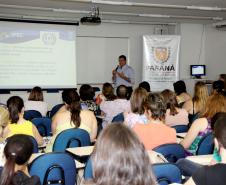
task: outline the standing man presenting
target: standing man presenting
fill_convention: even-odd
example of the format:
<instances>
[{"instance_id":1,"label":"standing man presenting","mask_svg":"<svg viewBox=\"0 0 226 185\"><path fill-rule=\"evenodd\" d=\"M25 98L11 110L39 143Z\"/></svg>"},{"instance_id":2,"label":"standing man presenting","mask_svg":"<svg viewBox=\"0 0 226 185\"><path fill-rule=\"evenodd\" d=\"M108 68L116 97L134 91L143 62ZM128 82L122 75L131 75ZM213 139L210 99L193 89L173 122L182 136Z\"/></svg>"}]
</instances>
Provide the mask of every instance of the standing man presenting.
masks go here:
<instances>
[{"instance_id":1,"label":"standing man presenting","mask_svg":"<svg viewBox=\"0 0 226 185\"><path fill-rule=\"evenodd\" d=\"M128 65L127 66L126 56L122 55L120 56L119 57L119 64L112 72L112 79L114 83L115 81L116 87L117 87L121 85L125 85L128 89L128 99L129 99L131 95L133 90L132 87L135 83L135 74L133 68Z\"/></svg>"}]
</instances>

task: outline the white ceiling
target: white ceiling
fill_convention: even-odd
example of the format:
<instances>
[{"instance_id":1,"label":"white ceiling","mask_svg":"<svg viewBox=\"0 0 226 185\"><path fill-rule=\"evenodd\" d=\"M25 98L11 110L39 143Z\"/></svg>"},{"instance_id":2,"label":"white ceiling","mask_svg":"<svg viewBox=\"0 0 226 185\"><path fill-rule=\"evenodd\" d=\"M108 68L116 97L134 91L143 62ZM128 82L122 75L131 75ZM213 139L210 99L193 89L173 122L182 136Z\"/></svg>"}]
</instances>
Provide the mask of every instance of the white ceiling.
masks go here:
<instances>
[{"instance_id":1,"label":"white ceiling","mask_svg":"<svg viewBox=\"0 0 226 185\"><path fill-rule=\"evenodd\" d=\"M103 20L139 22L143 22L147 23L152 22L163 22L167 23L172 22L188 22L211 23L226 19L226 0L130 0L126 1L108 0L39 0L0 0L0 16L14 17L17 16L33 16L51 18L78 19L85 15L87 15L93 5L98 6L100 10L100 15Z\"/></svg>"}]
</instances>

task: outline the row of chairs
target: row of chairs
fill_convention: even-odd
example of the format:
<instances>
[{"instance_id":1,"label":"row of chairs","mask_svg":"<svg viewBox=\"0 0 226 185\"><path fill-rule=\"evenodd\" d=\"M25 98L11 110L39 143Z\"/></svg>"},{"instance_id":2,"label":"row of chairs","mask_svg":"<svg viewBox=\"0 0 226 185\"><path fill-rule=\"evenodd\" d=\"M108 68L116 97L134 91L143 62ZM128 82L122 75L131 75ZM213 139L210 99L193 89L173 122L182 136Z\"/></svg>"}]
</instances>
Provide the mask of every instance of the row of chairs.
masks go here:
<instances>
[{"instance_id":1,"label":"row of chairs","mask_svg":"<svg viewBox=\"0 0 226 185\"><path fill-rule=\"evenodd\" d=\"M76 165L74 159L69 154L61 152L56 152L52 153L44 154L38 157L31 163L29 167L29 171L30 175L35 175L39 176L42 185L51 184L57 184L72 185L76 184L76 178L77 174L76 169ZM181 178L181 172L179 168L175 164L169 163L162 163L158 164L153 164L153 171L159 184L164 185L172 183L181 183L182 179ZM93 173L91 160L89 159L85 166L84 175L84 179L89 180L93 178Z\"/></svg>"},{"instance_id":2,"label":"row of chairs","mask_svg":"<svg viewBox=\"0 0 226 185\"><path fill-rule=\"evenodd\" d=\"M152 165L153 171L156 177L157 181L159 185L167 185L173 183L181 183L182 179L181 177L182 177L180 169L174 164L172 163L157 163L159 164L154 164ZM89 180L93 178L93 174L92 165L91 159L89 159L86 164L84 171L84 178L85 180Z\"/></svg>"},{"instance_id":3,"label":"row of chairs","mask_svg":"<svg viewBox=\"0 0 226 185\"><path fill-rule=\"evenodd\" d=\"M55 142L53 149L54 153L46 154L42 155L33 162L37 165L31 164L30 171L31 175L38 175L42 180L43 184L49 183L64 184L71 184L71 181L67 182L68 177L66 174L68 168L73 168L74 172L70 172L75 178L76 174L76 167L70 167L67 162L63 162L64 158L70 160L71 157L63 157L64 154L70 155L65 152L66 148L71 147L89 146L90 144L89 136L87 132L81 129L69 129L60 133ZM168 144L157 147L153 150L160 153L171 163L157 164L153 165L153 170L155 174L160 185L164 185L170 183L181 183L181 174L179 169L173 164L179 159L185 157L185 153L183 147L178 144ZM84 177L87 178L87 173L92 175L92 170L90 173L90 164L89 160L86 165ZM207 147L203 146L212 142L204 141L200 144L199 148L205 149ZM207 135L208 138L212 139L211 133ZM59 161L57 157L61 156ZM46 162L42 162L42 160L46 160ZM59 151L62 152L64 153L59 153ZM64 165L68 167L61 166ZM69 180L74 180L73 178ZM198 151L202 151L201 149Z\"/></svg>"},{"instance_id":4,"label":"row of chairs","mask_svg":"<svg viewBox=\"0 0 226 185\"><path fill-rule=\"evenodd\" d=\"M26 120L30 120L30 121L35 118L42 118L42 116L40 112L35 110L28 110L24 112L24 117ZM52 118L56 113L64 104L58 104L54 106L51 110L52 111L48 111L47 116L47 117Z\"/></svg>"}]
</instances>

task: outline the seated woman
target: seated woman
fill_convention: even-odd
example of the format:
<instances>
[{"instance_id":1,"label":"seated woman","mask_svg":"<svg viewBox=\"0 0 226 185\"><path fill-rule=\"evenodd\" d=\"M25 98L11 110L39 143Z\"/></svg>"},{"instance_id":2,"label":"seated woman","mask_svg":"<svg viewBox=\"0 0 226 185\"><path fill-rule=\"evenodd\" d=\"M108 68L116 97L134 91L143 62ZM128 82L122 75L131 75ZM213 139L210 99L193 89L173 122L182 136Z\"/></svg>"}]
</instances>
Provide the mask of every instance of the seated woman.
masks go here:
<instances>
[{"instance_id":1,"label":"seated woman","mask_svg":"<svg viewBox=\"0 0 226 185\"><path fill-rule=\"evenodd\" d=\"M214 138L215 146L219 152L221 158L221 162L214 165L208 166L204 166L198 169L192 176L185 184L186 185L224 185L226 181L226 177L225 173L226 169L226 124L226 117L222 117L217 120L214 127Z\"/></svg>"},{"instance_id":2,"label":"seated woman","mask_svg":"<svg viewBox=\"0 0 226 185\"><path fill-rule=\"evenodd\" d=\"M178 81L173 84L174 88L174 90L177 96L177 100L180 107L182 107L184 103L191 99L191 96L187 93L186 88L185 82L181 80Z\"/></svg>"},{"instance_id":3,"label":"seated woman","mask_svg":"<svg viewBox=\"0 0 226 185\"><path fill-rule=\"evenodd\" d=\"M68 96L67 98L68 93L65 91L68 91L68 89L64 90L62 92L62 100L64 104L64 105L60 107L60 109L56 112L52 118L52 120L53 120L55 116L59 113L64 112L67 110L67 103L66 103ZM71 88L70 91L70 93L74 94L72 93L77 93L76 89Z\"/></svg>"},{"instance_id":4,"label":"seated woman","mask_svg":"<svg viewBox=\"0 0 226 185\"><path fill-rule=\"evenodd\" d=\"M68 108L64 111L57 114L54 118L52 122L52 132L53 136L50 141L50 142L47 146L46 150L47 152L51 152L52 151L52 147L54 143L56 136L61 132L67 129L74 128L80 128L85 130L89 133L91 141L94 141L96 137L97 133L97 121L95 116L93 112L88 110L81 110L81 108L79 100L80 100L79 96L75 90L71 89L67 89L69 90L65 90L63 95L65 98L66 108Z\"/></svg>"},{"instance_id":5,"label":"seated woman","mask_svg":"<svg viewBox=\"0 0 226 185\"><path fill-rule=\"evenodd\" d=\"M209 96L207 87L205 83L201 81L197 81L194 88L194 97L190 100L186 101L183 106L183 107L189 114L189 122L192 123L194 121L195 117L195 115L200 113L203 112L204 109L206 105L207 100Z\"/></svg>"},{"instance_id":6,"label":"seated woman","mask_svg":"<svg viewBox=\"0 0 226 185\"><path fill-rule=\"evenodd\" d=\"M151 91L150 84L146 81L142 81L139 85L139 87L140 87L144 88L149 94Z\"/></svg>"},{"instance_id":7,"label":"seated woman","mask_svg":"<svg viewBox=\"0 0 226 185\"><path fill-rule=\"evenodd\" d=\"M216 80L218 81L214 81L212 84L212 94L220 93L225 95L224 82L220 80Z\"/></svg>"},{"instance_id":8,"label":"seated woman","mask_svg":"<svg viewBox=\"0 0 226 185\"><path fill-rule=\"evenodd\" d=\"M40 112L43 117L46 116L47 110L47 103L45 102L44 101L42 89L39 87L37 86L33 88L28 98L28 101L25 102L25 111L28 110L35 110L39 112Z\"/></svg>"},{"instance_id":9,"label":"seated woman","mask_svg":"<svg viewBox=\"0 0 226 185\"><path fill-rule=\"evenodd\" d=\"M82 109L87 109L94 112L95 115L99 115L100 114L100 110L98 105L95 103L94 99L95 93L93 89L90 85L86 84L84 84L80 87L79 92L81 100L81 105Z\"/></svg>"},{"instance_id":10,"label":"seated woman","mask_svg":"<svg viewBox=\"0 0 226 185\"><path fill-rule=\"evenodd\" d=\"M124 123L128 126L132 128L136 123L142 123L144 124L148 122L146 115L144 113L144 109L142 105L142 104L146 98L148 94L146 90L144 88L138 87L133 92L130 100L131 112L124 112Z\"/></svg>"},{"instance_id":11,"label":"seated woman","mask_svg":"<svg viewBox=\"0 0 226 185\"><path fill-rule=\"evenodd\" d=\"M39 145L42 145L43 143L43 139L39 133L36 127L31 123L33 122L28 121L23 118L24 112L24 103L22 99L18 96L11 96L7 101L7 107L8 107L10 123L8 124L4 130L3 135L4 139L6 137L11 137L12 135L19 134L23 134L33 136L36 140Z\"/></svg>"},{"instance_id":12,"label":"seated woman","mask_svg":"<svg viewBox=\"0 0 226 185\"><path fill-rule=\"evenodd\" d=\"M179 106L177 102L175 93L168 89L167 89L161 92L162 97L163 96L165 104L166 104L166 109L167 107L165 118L165 124L169 126L182 125L187 125L189 122L188 117L188 113L185 109L179 108Z\"/></svg>"},{"instance_id":13,"label":"seated woman","mask_svg":"<svg viewBox=\"0 0 226 185\"><path fill-rule=\"evenodd\" d=\"M134 185L156 185L156 181L152 171L151 164L149 157L143 146L139 140L133 132L129 128L122 124L109 124L101 133L97 140L94 152L91 157L93 169L93 176L92 182L93 184L114 185L127 185L125 184Z\"/></svg>"},{"instance_id":14,"label":"seated woman","mask_svg":"<svg viewBox=\"0 0 226 185\"><path fill-rule=\"evenodd\" d=\"M194 121L189 130L187 134L183 140L182 139L181 144L187 151L187 155L195 155L198 148L199 143L203 136L210 132L212 132L211 125L211 120L214 115L219 112L226 112L226 99L221 93L217 93L210 96L207 101L205 109L201 117L201 118L198 119Z\"/></svg>"},{"instance_id":15,"label":"seated woman","mask_svg":"<svg viewBox=\"0 0 226 185\"><path fill-rule=\"evenodd\" d=\"M114 90L113 86L109 83L104 83L102 89L102 93L97 96L95 102L98 106L99 105L105 102L106 101L112 101L116 99L116 96L114 94Z\"/></svg>"},{"instance_id":16,"label":"seated woman","mask_svg":"<svg viewBox=\"0 0 226 185\"><path fill-rule=\"evenodd\" d=\"M9 123L9 113L7 109L5 107L1 106L0 107L0 142L4 142L5 140L5 138L3 136L4 131L7 126Z\"/></svg>"},{"instance_id":17,"label":"seated woman","mask_svg":"<svg viewBox=\"0 0 226 185\"><path fill-rule=\"evenodd\" d=\"M0 181L0 185L12 185L10 184L17 185L41 185L39 177L35 176L30 176L29 174L27 165L33 151L33 144L31 140L30 140L28 136L22 134L18 134L11 137L7 140L7 143L4 149L4 153L6 160L5 164L1 172Z\"/></svg>"},{"instance_id":18,"label":"seated woman","mask_svg":"<svg viewBox=\"0 0 226 185\"><path fill-rule=\"evenodd\" d=\"M166 107L164 103L163 97L159 94L157 93L152 93L154 94L149 94L149 95L146 100L143 104L144 110L145 108L145 113L148 119L148 123L146 124L136 124L133 128L133 129L140 139L144 144L144 145L147 150L151 150L154 148L163 144L172 143L176 143L176 133L175 129L171 128L166 125L165 124L165 119Z\"/></svg>"}]
</instances>

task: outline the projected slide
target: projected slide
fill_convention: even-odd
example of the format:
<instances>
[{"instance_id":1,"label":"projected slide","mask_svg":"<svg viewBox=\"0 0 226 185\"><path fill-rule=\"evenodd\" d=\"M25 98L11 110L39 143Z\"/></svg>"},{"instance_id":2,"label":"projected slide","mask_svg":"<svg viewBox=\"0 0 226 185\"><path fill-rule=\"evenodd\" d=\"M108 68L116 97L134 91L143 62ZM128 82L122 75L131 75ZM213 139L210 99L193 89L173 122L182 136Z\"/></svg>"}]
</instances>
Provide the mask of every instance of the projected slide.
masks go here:
<instances>
[{"instance_id":1,"label":"projected slide","mask_svg":"<svg viewBox=\"0 0 226 185\"><path fill-rule=\"evenodd\" d=\"M18 89L23 88L31 88L38 85L44 88L55 88L76 87L76 63L75 42L76 44L75 26L31 23L0 22L0 70L1 68L0 77L0 88L5 89L14 88Z\"/></svg>"}]
</instances>

